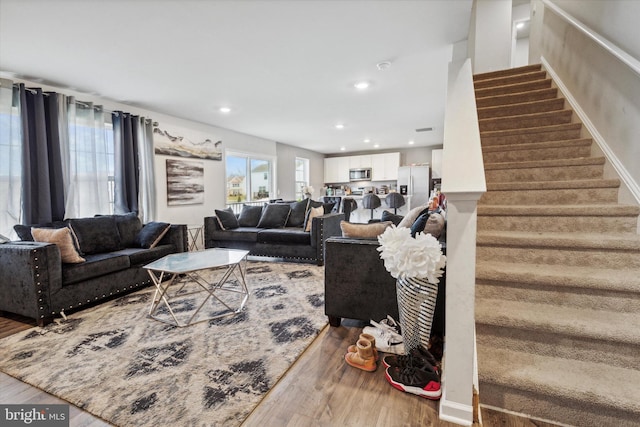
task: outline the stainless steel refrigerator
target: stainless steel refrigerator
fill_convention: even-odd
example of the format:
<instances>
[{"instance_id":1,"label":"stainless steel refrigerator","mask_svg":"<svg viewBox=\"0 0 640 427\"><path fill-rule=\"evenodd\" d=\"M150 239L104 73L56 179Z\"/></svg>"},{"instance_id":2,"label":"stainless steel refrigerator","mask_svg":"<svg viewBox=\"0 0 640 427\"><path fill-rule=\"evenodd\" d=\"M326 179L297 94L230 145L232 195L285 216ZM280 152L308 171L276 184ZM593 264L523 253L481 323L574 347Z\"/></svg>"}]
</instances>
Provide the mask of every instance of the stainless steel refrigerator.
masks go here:
<instances>
[{"instance_id":1,"label":"stainless steel refrigerator","mask_svg":"<svg viewBox=\"0 0 640 427\"><path fill-rule=\"evenodd\" d=\"M399 168L398 175L398 191L407 197L407 204L409 209L427 204L429 200L430 190L430 166L404 166Z\"/></svg>"}]
</instances>

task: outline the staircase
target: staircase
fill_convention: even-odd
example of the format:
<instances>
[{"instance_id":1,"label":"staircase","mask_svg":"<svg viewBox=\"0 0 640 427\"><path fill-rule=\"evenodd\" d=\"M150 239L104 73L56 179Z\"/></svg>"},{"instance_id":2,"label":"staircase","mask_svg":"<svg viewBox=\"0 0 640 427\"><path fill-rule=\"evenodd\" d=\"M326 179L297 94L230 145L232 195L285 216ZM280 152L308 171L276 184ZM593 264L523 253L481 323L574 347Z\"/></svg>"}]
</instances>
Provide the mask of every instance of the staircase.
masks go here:
<instances>
[{"instance_id":1,"label":"staircase","mask_svg":"<svg viewBox=\"0 0 640 427\"><path fill-rule=\"evenodd\" d=\"M555 423L579 426L640 426L640 240L638 232L639 207L618 204L619 180L603 178L605 158L592 156L592 142L541 66L537 65L473 76L488 191L478 203L476 287L476 325L481 404L512 411Z\"/></svg>"}]
</instances>

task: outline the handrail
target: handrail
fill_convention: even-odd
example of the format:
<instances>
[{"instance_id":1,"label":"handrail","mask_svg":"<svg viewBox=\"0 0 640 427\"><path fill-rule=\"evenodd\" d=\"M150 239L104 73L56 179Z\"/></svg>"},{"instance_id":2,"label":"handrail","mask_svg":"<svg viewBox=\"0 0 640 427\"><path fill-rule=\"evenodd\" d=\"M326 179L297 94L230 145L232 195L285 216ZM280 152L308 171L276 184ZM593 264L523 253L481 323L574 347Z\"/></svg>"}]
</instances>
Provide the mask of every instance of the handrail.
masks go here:
<instances>
[{"instance_id":1,"label":"handrail","mask_svg":"<svg viewBox=\"0 0 640 427\"><path fill-rule=\"evenodd\" d=\"M546 7L581 31L585 35L590 38L612 55L633 70L636 74L640 75L640 61L639 61L630 55L621 48L609 40L593 30L549 0L541 0Z\"/></svg>"}]
</instances>

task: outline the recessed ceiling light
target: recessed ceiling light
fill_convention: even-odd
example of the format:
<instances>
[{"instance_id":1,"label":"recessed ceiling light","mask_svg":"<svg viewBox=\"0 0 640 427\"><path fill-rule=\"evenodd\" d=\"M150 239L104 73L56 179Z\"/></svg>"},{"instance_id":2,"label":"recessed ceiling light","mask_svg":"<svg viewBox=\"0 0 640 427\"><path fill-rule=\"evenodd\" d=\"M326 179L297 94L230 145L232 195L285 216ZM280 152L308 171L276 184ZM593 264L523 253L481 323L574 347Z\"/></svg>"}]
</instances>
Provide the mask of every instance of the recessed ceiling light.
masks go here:
<instances>
[{"instance_id":1,"label":"recessed ceiling light","mask_svg":"<svg viewBox=\"0 0 640 427\"><path fill-rule=\"evenodd\" d=\"M340 147L341 152L342 151L345 151L347 149L344 147Z\"/></svg>"},{"instance_id":2,"label":"recessed ceiling light","mask_svg":"<svg viewBox=\"0 0 640 427\"><path fill-rule=\"evenodd\" d=\"M357 89L362 90L367 89L370 85L370 83L366 81L361 81L356 83L355 82L354 87Z\"/></svg>"},{"instance_id":3,"label":"recessed ceiling light","mask_svg":"<svg viewBox=\"0 0 640 427\"><path fill-rule=\"evenodd\" d=\"M229 107L220 107L219 110L221 113L229 113L231 110L231 108Z\"/></svg>"},{"instance_id":4,"label":"recessed ceiling light","mask_svg":"<svg viewBox=\"0 0 640 427\"><path fill-rule=\"evenodd\" d=\"M408 143L409 145L413 145L415 142L412 140L411 139Z\"/></svg>"},{"instance_id":5,"label":"recessed ceiling light","mask_svg":"<svg viewBox=\"0 0 640 427\"><path fill-rule=\"evenodd\" d=\"M366 140L365 138L363 142L366 143L370 143L371 142L370 139L367 138Z\"/></svg>"},{"instance_id":6,"label":"recessed ceiling light","mask_svg":"<svg viewBox=\"0 0 640 427\"><path fill-rule=\"evenodd\" d=\"M335 125L335 128L338 129L344 129L345 125L344 127L344 124L339 123Z\"/></svg>"},{"instance_id":7,"label":"recessed ceiling light","mask_svg":"<svg viewBox=\"0 0 640 427\"><path fill-rule=\"evenodd\" d=\"M375 148L379 148L379 144L374 144L373 148L374 147Z\"/></svg>"},{"instance_id":8,"label":"recessed ceiling light","mask_svg":"<svg viewBox=\"0 0 640 427\"><path fill-rule=\"evenodd\" d=\"M518 29L522 29L523 28L525 24L522 22L520 22L516 24L516 28Z\"/></svg>"}]
</instances>

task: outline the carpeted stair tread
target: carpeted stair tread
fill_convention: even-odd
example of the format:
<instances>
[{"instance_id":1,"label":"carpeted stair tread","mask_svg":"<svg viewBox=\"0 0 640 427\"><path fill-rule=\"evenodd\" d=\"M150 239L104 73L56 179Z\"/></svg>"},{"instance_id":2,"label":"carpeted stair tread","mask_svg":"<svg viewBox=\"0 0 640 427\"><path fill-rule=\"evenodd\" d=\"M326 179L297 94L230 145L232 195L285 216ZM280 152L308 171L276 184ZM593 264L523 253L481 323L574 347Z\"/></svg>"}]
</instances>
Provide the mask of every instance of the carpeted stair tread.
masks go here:
<instances>
[{"instance_id":1,"label":"carpeted stair tread","mask_svg":"<svg viewBox=\"0 0 640 427\"><path fill-rule=\"evenodd\" d=\"M525 102L505 105L501 105L479 108L477 109L478 117L480 120L501 117L507 117L528 114L553 111L559 111L563 109L565 101L561 98L555 98L551 99L539 100L529 102Z\"/></svg>"},{"instance_id":2,"label":"carpeted stair tread","mask_svg":"<svg viewBox=\"0 0 640 427\"><path fill-rule=\"evenodd\" d=\"M558 181L540 182L533 181L527 182L513 182L487 183L487 191L532 190L576 189L601 188L618 188L620 184L619 179L583 179L579 180Z\"/></svg>"},{"instance_id":3,"label":"carpeted stair tread","mask_svg":"<svg viewBox=\"0 0 640 427\"><path fill-rule=\"evenodd\" d=\"M482 132L513 129L538 128L537 127L554 125L570 123L573 115L573 110L567 109L563 110L533 113L509 116L480 119L478 121L480 131L482 137Z\"/></svg>"},{"instance_id":4,"label":"carpeted stair tread","mask_svg":"<svg viewBox=\"0 0 640 427\"><path fill-rule=\"evenodd\" d=\"M481 73L473 75L473 81L475 82L489 79L493 79L501 77L514 75L534 72L542 70L541 64L532 64L519 67Z\"/></svg>"},{"instance_id":5,"label":"carpeted stair tread","mask_svg":"<svg viewBox=\"0 0 640 427\"><path fill-rule=\"evenodd\" d=\"M480 381L498 384L511 388L520 388L538 394L544 394L559 398L581 402L590 406L618 409L640 415L640 371L612 366L606 364L558 358L478 345L478 358L484 369L479 373ZM479 393L482 400L482 385ZM581 381L574 381L577 377Z\"/></svg>"},{"instance_id":6,"label":"carpeted stair tread","mask_svg":"<svg viewBox=\"0 0 640 427\"><path fill-rule=\"evenodd\" d=\"M500 144L482 145L482 150L484 153L509 151L532 150L550 148L573 147L591 146L593 140L589 138L583 138L581 139L575 139L551 141L521 143L509 144Z\"/></svg>"},{"instance_id":7,"label":"carpeted stair tread","mask_svg":"<svg viewBox=\"0 0 640 427\"><path fill-rule=\"evenodd\" d=\"M500 86L535 80L540 80L546 78L546 71L538 70L534 71L509 75L499 76L492 78L474 80L474 86L476 89Z\"/></svg>"},{"instance_id":8,"label":"carpeted stair tread","mask_svg":"<svg viewBox=\"0 0 640 427\"><path fill-rule=\"evenodd\" d=\"M506 106L506 105L523 103L556 98L558 92L557 88L551 87L552 88L547 88L517 93L494 96L484 97L476 99L476 108L484 108L498 106Z\"/></svg>"},{"instance_id":9,"label":"carpeted stair tread","mask_svg":"<svg viewBox=\"0 0 640 427\"><path fill-rule=\"evenodd\" d=\"M526 91L543 89L551 87L551 79L543 79L512 84L486 88L475 89L475 96L480 98L484 97L526 92Z\"/></svg>"},{"instance_id":10,"label":"carpeted stair tread","mask_svg":"<svg viewBox=\"0 0 640 427\"><path fill-rule=\"evenodd\" d=\"M638 292L640 297L640 275L638 270L615 270L589 266L544 265L524 263L514 263L494 261L484 261L477 264L476 269L476 278L482 281L501 282L537 286L574 288L577 293L582 289L619 292Z\"/></svg>"},{"instance_id":11,"label":"carpeted stair tread","mask_svg":"<svg viewBox=\"0 0 640 427\"><path fill-rule=\"evenodd\" d=\"M488 138L497 137L514 136L542 134L567 131L576 131L582 128L582 123L565 123L563 124L551 125L519 129L511 129L488 131L481 131L481 139Z\"/></svg>"},{"instance_id":12,"label":"carpeted stair tread","mask_svg":"<svg viewBox=\"0 0 640 427\"><path fill-rule=\"evenodd\" d=\"M490 231L477 231L477 244L480 245L545 248L560 248L606 250L629 251L637 251L640 257L640 235L636 234L617 234L589 233L555 232L557 231L541 232Z\"/></svg>"},{"instance_id":13,"label":"carpeted stair tread","mask_svg":"<svg viewBox=\"0 0 640 427\"><path fill-rule=\"evenodd\" d=\"M640 206L632 205L615 205L607 206L605 210L601 204L585 204L581 205L478 205L477 212L478 216L547 216L551 217L566 216L588 216L592 217L627 216L631 217L640 215Z\"/></svg>"},{"instance_id":14,"label":"carpeted stair tread","mask_svg":"<svg viewBox=\"0 0 640 427\"><path fill-rule=\"evenodd\" d=\"M485 170L517 169L538 168L560 167L565 166L601 165L605 163L605 157L589 157L587 158L575 158L565 159L543 160L530 161L512 162L507 162L485 163Z\"/></svg>"},{"instance_id":15,"label":"carpeted stair tread","mask_svg":"<svg viewBox=\"0 0 640 427\"><path fill-rule=\"evenodd\" d=\"M549 304L516 301L484 298L478 297L476 303L476 322L496 326L553 333L601 341L615 341L626 344L640 346L640 317L635 313L629 313L601 310L578 308Z\"/></svg>"}]
</instances>

